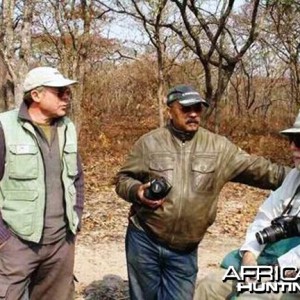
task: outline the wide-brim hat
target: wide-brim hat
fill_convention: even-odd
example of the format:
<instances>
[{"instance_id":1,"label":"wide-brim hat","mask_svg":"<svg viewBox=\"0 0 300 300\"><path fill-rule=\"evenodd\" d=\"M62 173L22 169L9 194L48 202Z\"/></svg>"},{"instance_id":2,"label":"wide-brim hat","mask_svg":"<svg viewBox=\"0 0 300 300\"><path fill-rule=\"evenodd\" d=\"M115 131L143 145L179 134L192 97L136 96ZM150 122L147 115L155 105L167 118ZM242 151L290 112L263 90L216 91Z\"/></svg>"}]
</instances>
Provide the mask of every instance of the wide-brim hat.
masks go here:
<instances>
[{"instance_id":1,"label":"wide-brim hat","mask_svg":"<svg viewBox=\"0 0 300 300\"><path fill-rule=\"evenodd\" d=\"M183 106L189 106L200 103L207 107L209 106L208 102L202 98L198 92L193 88L191 86L185 85L177 85L169 90L167 96L167 100L166 102L168 106L175 101L177 101Z\"/></svg>"},{"instance_id":2,"label":"wide-brim hat","mask_svg":"<svg viewBox=\"0 0 300 300\"><path fill-rule=\"evenodd\" d=\"M24 82L23 87L24 92L27 92L33 89L41 86L58 87L62 87L71 85L77 83L77 81L66 78L56 69L51 67L37 67L28 72L28 73L25 78Z\"/></svg>"},{"instance_id":3,"label":"wide-brim hat","mask_svg":"<svg viewBox=\"0 0 300 300\"><path fill-rule=\"evenodd\" d=\"M285 135L300 134L300 110L293 125L293 127L286 129L280 132L281 134Z\"/></svg>"}]
</instances>

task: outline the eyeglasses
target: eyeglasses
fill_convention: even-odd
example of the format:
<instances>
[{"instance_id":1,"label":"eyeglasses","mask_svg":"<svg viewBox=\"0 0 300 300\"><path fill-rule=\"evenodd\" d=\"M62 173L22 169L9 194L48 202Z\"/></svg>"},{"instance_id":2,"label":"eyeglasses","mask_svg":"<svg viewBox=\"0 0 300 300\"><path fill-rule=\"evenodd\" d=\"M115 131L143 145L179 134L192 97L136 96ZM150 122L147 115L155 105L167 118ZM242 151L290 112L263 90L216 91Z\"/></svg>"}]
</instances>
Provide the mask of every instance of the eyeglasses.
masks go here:
<instances>
[{"instance_id":1,"label":"eyeglasses","mask_svg":"<svg viewBox=\"0 0 300 300\"><path fill-rule=\"evenodd\" d=\"M288 136L290 143L294 143L294 145L298 148L300 148L300 134L293 134Z\"/></svg>"},{"instance_id":2,"label":"eyeglasses","mask_svg":"<svg viewBox=\"0 0 300 300\"><path fill-rule=\"evenodd\" d=\"M45 87L47 90L56 95L57 95L58 98L62 98L62 97L66 96L70 97L72 93L71 94L71 89L68 87Z\"/></svg>"}]
</instances>

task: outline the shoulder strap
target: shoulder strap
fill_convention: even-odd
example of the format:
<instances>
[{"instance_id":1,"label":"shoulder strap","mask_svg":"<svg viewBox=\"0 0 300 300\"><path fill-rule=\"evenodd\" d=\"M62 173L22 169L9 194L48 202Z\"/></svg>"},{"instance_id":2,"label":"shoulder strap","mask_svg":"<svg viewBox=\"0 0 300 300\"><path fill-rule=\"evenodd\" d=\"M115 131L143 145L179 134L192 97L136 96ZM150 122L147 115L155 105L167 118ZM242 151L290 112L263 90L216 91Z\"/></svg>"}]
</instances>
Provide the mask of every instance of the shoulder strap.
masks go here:
<instances>
[{"instance_id":1,"label":"shoulder strap","mask_svg":"<svg viewBox=\"0 0 300 300\"><path fill-rule=\"evenodd\" d=\"M289 213L293 207L293 202L295 198L295 197L300 191L300 185L298 185L298 186L295 191L295 192L292 197L285 209L283 211L281 215L282 216L286 214L290 214Z\"/></svg>"}]
</instances>

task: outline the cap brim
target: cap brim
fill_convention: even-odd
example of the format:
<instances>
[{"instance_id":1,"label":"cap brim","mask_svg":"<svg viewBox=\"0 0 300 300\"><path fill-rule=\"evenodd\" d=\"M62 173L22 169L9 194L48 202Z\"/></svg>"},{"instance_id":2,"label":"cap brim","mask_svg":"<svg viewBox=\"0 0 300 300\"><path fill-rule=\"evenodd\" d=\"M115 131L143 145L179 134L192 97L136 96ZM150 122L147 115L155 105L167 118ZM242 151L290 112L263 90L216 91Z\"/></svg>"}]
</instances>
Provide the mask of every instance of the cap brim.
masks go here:
<instances>
[{"instance_id":1,"label":"cap brim","mask_svg":"<svg viewBox=\"0 0 300 300\"><path fill-rule=\"evenodd\" d=\"M79 81L73 80L72 80L64 78L65 79L55 80L46 82L45 81L43 85L45 86L54 87L62 87L71 85L74 84L75 84Z\"/></svg>"},{"instance_id":2,"label":"cap brim","mask_svg":"<svg viewBox=\"0 0 300 300\"><path fill-rule=\"evenodd\" d=\"M300 128L291 128L281 131L280 132L281 134L286 135L296 134L300 134Z\"/></svg>"},{"instance_id":3,"label":"cap brim","mask_svg":"<svg viewBox=\"0 0 300 300\"><path fill-rule=\"evenodd\" d=\"M178 100L179 103L183 106L191 106L196 104L200 104L199 103L204 105L204 106L208 107L209 105L205 100L192 98L193 99Z\"/></svg>"}]
</instances>

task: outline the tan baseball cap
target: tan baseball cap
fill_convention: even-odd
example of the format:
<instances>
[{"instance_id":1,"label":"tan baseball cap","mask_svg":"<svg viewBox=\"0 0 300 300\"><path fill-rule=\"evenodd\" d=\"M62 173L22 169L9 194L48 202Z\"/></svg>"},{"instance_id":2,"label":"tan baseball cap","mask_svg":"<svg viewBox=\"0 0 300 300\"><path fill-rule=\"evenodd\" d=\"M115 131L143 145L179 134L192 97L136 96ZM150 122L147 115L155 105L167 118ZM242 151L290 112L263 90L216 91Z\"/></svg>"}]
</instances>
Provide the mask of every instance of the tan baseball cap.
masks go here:
<instances>
[{"instance_id":1,"label":"tan baseball cap","mask_svg":"<svg viewBox=\"0 0 300 300\"><path fill-rule=\"evenodd\" d=\"M24 92L27 92L33 89L41 86L58 87L62 87L71 85L77 83L77 81L66 78L56 69L51 67L37 67L28 72L28 73L25 78L24 82L23 87Z\"/></svg>"}]
</instances>

